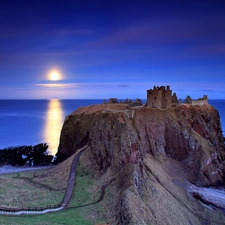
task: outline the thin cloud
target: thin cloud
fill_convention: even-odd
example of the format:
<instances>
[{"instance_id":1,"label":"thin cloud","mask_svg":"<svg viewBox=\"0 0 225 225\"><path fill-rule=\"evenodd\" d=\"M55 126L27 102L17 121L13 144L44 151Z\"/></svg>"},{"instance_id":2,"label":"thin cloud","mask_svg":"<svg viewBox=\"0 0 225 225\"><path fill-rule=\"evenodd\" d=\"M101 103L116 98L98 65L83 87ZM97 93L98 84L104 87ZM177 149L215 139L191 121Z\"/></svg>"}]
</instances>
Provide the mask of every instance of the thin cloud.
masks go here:
<instances>
[{"instance_id":1,"label":"thin cloud","mask_svg":"<svg viewBox=\"0 0 225 225\"><path fill-rule=\"evenodd\" d=\"M71 36L69 37L76 36L80 36L84 35L84 36L96 34L96 31L89 29L77 29L73 27L68 27L66 28L60 29L56 29L53 33L52 35L67 36Z\"/></svg>"},{"instance_id":2,"label":"thin cloud","mask_svg":"<svg viewBox=\"0 0 225 225\"><path fill-rule=\"evenodd\" d=\"M125 88L129 87L129 85L118 85L118 87L124 87L122 88L126 87Z\"/></svg>"},{"instance_id":3,"label":"thin cloud","mask_svg":"<svg viewBox=\"0 0 225 225\"><path fill-rule=\"evenodd\" d=\"M183 45L181 48L187 50L184 45L187 45L187 47L199 45L203 46L202 39L204 39L204 44L216 44L219 40L223 42L225 35L225 24L222 22L218 22L221 17L221 15L215 18L215 15L207 17L206 21L201 18L198 14L194 14L187 20L186 18L182 18L182 15L170 16L168 21L164 17L160 17L154 20L140 21L131 25L125 25L121 28L117 29L103 35L100 35L98 39L92 40L88 42L86 46L84 45L85 48L108 48L114 46L123 47L125 50L127 45L130 48L136 46L151 47L159 46L157 47L169 46L174 43ZM219 51L219 48L216 50Z\"/></svg>"},{"instance_id":4,"label":"thin cloud","mask_svg":"<svg viewBox=\"0 0 225 225\"><path fill-rule=\"evenodd\" d=\"M60 84L54 83L46 83L44 84L36 84L36 86L45 87L59 87L66 88L67 86L68 85L62 84L58 83Z\"/></svg>"}]
</instances>

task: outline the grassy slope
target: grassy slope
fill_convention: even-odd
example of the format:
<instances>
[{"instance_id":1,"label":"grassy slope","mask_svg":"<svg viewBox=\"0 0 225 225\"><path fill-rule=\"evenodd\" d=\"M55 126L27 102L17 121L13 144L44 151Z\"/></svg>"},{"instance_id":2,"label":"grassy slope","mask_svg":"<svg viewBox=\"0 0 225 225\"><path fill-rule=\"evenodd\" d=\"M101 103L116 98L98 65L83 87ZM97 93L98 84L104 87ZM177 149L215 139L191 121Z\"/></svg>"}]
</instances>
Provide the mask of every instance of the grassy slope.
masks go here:
<instances>
[{"instance_id":1,"label":"grassy slope","mask_svg":"<svg viewBox=\"0 0 225 225\"><path fill-rule=\"evenodd\" d=\"M149 220L150 224L171 224L171 220L176 224L182 224L186 225L185 222L190 220L193 224L199 224L199 216L210 224L214 224L210 221L223 221L224 217L221 213L204 207L195 200L190 200L186 194L185 188L186 184L185 174L181 173L180 167L179 163L171 163L169 159L160 159L156 162L150 155L146 155L144 161L145 168L147 174L145 186L146 186L146 191L141 200L135 196L132 188L127 190L127 194L130 199L130 208L133 213L141 209L148 214L141 215ZM76 208L77 207L92 203L98 200L100 196L101 186L108 183L116 174L110 169L103 175L99 176L91 163L88 159L88 152L84 152L81 157L77 170L75 186L73 195L67 209L58 212L39 215L32 215L10 216L0 215L0 224L9 225L45 225L74 225L83 225L106 224L116 225L118 220L118 214L115 210L118 206L118 199L120 199L120 190L121 186L120 181L120 171L117 175L117 179L111 185L107 187L105 196L102 202L88 206ZM4 175L0 176L0 206L18 206L22 204L25 206L42 206L48 204L56 204L60 203L63 197L67 183L70 166L74 156L64 162L50 169L46 169L37 171ZM140 222L143 218L137 218ZM29 178L28 182L23 179ZM125 172L121 176L124 177ZM108 218L104 220L101 218Z\"/></svg>"},{"instance_id":2,"label":"grassy slope","mask_svg":"<svg viewBox=\"0 0 225 225\"><path fill-rule=\"evenodd\" d=\"M172 160L173 163L169 162L169 159L161 157L161 163L157 163L150 155L146 155L144 161L145 167L152 171L149 175L149 183L147 186L152 189L154 194L152 194L151 198L148 195L148 199L152 200L147 204L149 209L153 212L157 219L157 222L152 222L152 224L171 224L171 220L175 224L182 224L186 225L188 220L192 222L189 224L203 224L200 222L205 221L202 223L209 224L220 224L224 219L224 215L218 210L213 210L200 202L188 196L185 189L189 186L189 182L186 180L184 172L181 169L179 162Z\"/></svg>"},{"instance_id":3,"label":"grassy slope","mask_svg":"<svg viewBox=\"0 0 225 225\"><path fill-rule=\"evenodd\" d=\"M25 172L17 174L4 175L0 176L1 181L6 180L8 185L4 185L5 181L0 183L0 194L1 198L0 205L3 206L7 205L11 207L20 205L20 203L26 206L42 206L46 204L56 204L60 203L63 197L65 189L67 182L69 169L74 156L53 168L30 172ZM100 196L100 188L93 174L90 173L90 169L80 163L79 164L76 177L76 182L73 195L67 209L58 212L39 215L26 215L16 216L0 215L0 224L11 225L23 224L24 225L28 224L39 225L49 224L48 225L62 224L70 225L74 224L79 225L91 225L105 222L100 219L102 210L100 203L84 207L76 208L75 207L95 202ZM32 183L24 181L24 177L31 178ZM22 198L20 197L22 192Z\"/></svg>"}]
</instances>

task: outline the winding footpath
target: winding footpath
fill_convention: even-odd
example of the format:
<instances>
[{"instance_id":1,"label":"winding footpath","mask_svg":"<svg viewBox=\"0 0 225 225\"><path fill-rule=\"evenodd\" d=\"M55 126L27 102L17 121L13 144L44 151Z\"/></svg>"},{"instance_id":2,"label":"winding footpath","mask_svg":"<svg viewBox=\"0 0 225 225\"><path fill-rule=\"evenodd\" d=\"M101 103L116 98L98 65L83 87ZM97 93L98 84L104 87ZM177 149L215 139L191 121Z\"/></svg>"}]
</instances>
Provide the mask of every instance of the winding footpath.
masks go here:
<instances>
[{"instance_id":1,"label":"winding footpath","mask_svg":"<svg viewBox=\"0 0 225 225\"><path fill-rule=\"evenodd\" d=\"M14 210L6 208L0 208L0 214L8 215L12 215L31 214L45 214L45 213L58 211L66 208L71 198L73 191L74 184L75 180L76 169L79 158L82 153L88 146L89 145L85 145L85 146L77 150L76 154L73 161L71 165L70 171L67 188L64 198L61 204L60 203L57 207L53 207L49 208L43 207L32 209L33 208L23 209L17 209L15 208Z\"/></svg>"}]
</instances>

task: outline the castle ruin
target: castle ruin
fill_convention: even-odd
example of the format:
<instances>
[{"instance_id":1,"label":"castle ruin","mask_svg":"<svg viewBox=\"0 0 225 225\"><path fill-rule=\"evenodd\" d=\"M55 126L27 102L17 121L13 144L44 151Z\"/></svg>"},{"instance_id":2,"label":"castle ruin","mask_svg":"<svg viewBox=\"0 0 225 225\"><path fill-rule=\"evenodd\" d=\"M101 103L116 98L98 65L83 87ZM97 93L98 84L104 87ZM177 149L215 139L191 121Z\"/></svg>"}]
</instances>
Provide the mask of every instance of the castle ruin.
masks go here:
<instances>
[{"instance_id":1,"label":"castle ruin","mask_svg":"<svg viewBox=\"0 0 225 225\"><path fill-rule=\"evenodd\" d=\"M208 104L208 96L207 95L203 95L203 98L199 98L196 100L194 100L189 96L188 95L184 101L185 104L197 105L201 105Z\"/></svg>"},{"instance_id":2,"label":"castle ruin","mask_svg":"<svg viewBox=\"0 0 225 225\"><path fill-rule=\"evenodd\" d=\"M126 104L131 107L133 107L142 106L143 104L141 100L137 98L137 99L133 101L134 100L129 99L123 100L125 101L121 100L119 102L117 98L110 98L108 101L108 103L107 102L105 99L103 103L106 104L116 104L117 103Z\"/></svg>"},{"instance_id":3,"label":"castle ruin","mask_svg":"<svg viewBox=\"0 0 225 225\"><path fill-rule=\"evenodd\" d=\"M154 86L153 89L147 90L147 101L145 105L148 107L152 108L163 109L167 109L172 107L176 107L178 104L182 104L182 102L180 98L179 101L175 93L172 94L172 90L170 89L170 85L166 85L168 86ZM128 99L124 101L120 100L119 102L117 98L110 98L107 103L104 99L104 104L116 104L120 103L122 104L126 104L130 107L138 107L143 106L142 102L138 97L135 101ZM203 94L203 98L200 98L196 100L194 100L188 95L184 101L184 104L197 105L201 105L208 104L208 96Z\"/></svg>"},{"instance_id":4,"label":"castle ruin","mask_svg":"<svg viewBox=\"0 0 225 225\"><path fill-rule=\"evenodd\" d=\"M175 104L180 104L182 100L178 100L175 92L172 96L172 90L171 90L169 85L166 86L163 86L157 87L155 85L153 89L147 90L147 106L152 108L165 109L172 107L172 105L175 106ZM184 101L184 104L199 105L209 104L208 103L208 96L204 94L203 98L200 98L196 100L194 100L189 96L188 95Z\"/></svg>"},{"instance_id":5,"label":"castle ruin","mask_svg":"<svg viewBox=\"0 0 225 225\"><path fill-rule=\"evenodd\" d=\"M172 96L172 90L170 90L170 86L168 85L166 86L162 86L158 87L154 86L154 88L149 90L147 90L147 106L152 107L150 108L166 109L171 107L172 105L172 103L179 103L178 99L177 101L176 93L175 92Z\"/></svg>"}]
</instances>

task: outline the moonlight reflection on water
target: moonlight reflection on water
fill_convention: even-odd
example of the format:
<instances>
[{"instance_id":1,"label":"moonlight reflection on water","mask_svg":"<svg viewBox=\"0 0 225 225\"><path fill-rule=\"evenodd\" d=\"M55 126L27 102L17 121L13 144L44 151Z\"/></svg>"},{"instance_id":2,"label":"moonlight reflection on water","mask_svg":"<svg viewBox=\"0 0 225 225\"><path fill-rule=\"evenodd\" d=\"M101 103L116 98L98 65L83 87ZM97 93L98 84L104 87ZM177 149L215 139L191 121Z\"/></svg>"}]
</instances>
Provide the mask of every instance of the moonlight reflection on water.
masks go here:
<instances>
[{"instance_id":1,"label":"moonlight reflection on water","mask_svg":"<svg viewBox=\"0 0 225 225\"><path fill-rule=\"evenodd\" d=\"M62 107L60 101L61 100L54 99L50 99L48 105L48 109L46 115L46 120L44 130L44 139L48 140L48 143L47 143L49 146L48 150L49 154L54 155L57 153L59 142L60 135L62 124L63 126L64 117Z\"/></svg>"}]
</instances>

